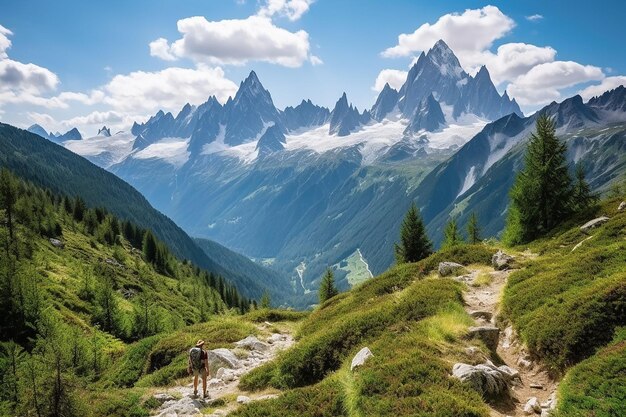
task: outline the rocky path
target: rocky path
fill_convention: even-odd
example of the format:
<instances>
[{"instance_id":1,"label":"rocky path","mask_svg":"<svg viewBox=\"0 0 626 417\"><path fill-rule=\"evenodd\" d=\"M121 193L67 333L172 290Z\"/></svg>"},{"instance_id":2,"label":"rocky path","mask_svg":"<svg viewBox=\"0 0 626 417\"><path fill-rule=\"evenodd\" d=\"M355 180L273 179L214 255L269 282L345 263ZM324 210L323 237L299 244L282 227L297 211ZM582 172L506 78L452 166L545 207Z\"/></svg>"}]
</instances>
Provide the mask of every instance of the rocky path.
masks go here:
<instances>
[{"instance_id":1,"label":"rocky path","mask_svg":"<svg viewBox=\"0 0 626 417\"><path fill-rule=\"evenodd\" d=\"M533 362L528 355L523 346L518 340L512 328L496 329L496 320L499 310L499 302L511 270L498 271L491 268L470 269L470 274L456 278L468 284L465 296L466 311L476 320L476 327L471 329L470 332L480 329L492 329L498 335L494 358L496 365L506 365L516 371L520 377L514 379L510 387L510 398L499 401L491 404L491 417L513 416L511 417L534 415L548 416L555 403L555 394L557 385L540 365Z\"/></svg>"},{"instance_id":2,"label":"rocky path","mask_svg":"<svg viewBox=\"0 0 626 417\"><path fill-rule=\"evenodd\" d=\"M202 399L201 381L199 381L199 396L193 396L193 381L191 377L186 380L184 384L157 391L153 397L162 403L153 415L161 417L182 417L203 416L218 417L225 416L242 404L252 401L259 401L277 397L278 393L269 391L250 393L241 391L238 386L240 377L271 360L281 351L290 347L295 343L292 334L281 328L281 333L272 333L268 331L270 322L259 326L260 340L254 336L250 336L236 343L236 348L231 350L223 348L209 351L209 358L214 374L208 382L208 391L210 398Z\"/></svg>"}]
</instances>

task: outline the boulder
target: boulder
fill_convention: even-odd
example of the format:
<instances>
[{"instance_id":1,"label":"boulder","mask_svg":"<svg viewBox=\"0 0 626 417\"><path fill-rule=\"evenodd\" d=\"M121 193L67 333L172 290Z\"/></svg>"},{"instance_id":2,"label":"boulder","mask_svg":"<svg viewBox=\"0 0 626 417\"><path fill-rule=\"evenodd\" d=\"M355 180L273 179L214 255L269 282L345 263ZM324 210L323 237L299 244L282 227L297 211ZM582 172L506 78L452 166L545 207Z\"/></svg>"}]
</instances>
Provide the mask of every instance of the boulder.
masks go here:
<instances>
[{"instance_id":1,"label":"boulder","mask_svg":"<svg viewBox=\"0 0 626 417\"><path fill-rule=\"evenodd\" d=\"M171 400L164 403L160 410L158 416L162 417L177 416L194 416L200 414L200 408L204 408L204 403L199 400L194 399L189 397L184 397L179 400Z\"/></svg>"},{"instance_id":2,"label":"boulder","mask_svg":"<svg viewBox=\"0 0 626 417\"><path fill-rule=\"evenodd\" d=\"M476 338L482 341L491 351L495 351L498 345L500 329L496 327L492 326L480 326L476 327L470 327L468 333L468 338Z\"/></svg>"},{"instance_id":3,"label":"boulder","mask_svg":"<svg viewBox=\"0 0 626 417\"><path fill-rule=\"evenodd\" d=\"M607 222L610 218L606 216L603 216L599 217L589 221L579 228L582 232L586 233L593 229L598 227Z\"/></svg>"},{"instance_id":4,"label":"boulder","mask_svg":"<svg viewBox=\"0 0 626 417\"><path fill-rule=\"evenodd\" d=\"M492 314L491 312L483 311L474 311L470 313L470 316L478 320L478 319L490 322L492 318Z\"/></svg>"},{"instance_id":5,"label":"boulder","mask_svg":"<svg viewBox=\"0 0 626 417\"><path fill-rule=\"evenodd\" d=\"M365 347L359 351L354 357L351 363L351 370L353 370L357 367L364 365L367 360L373 355L369 348Z\"/></svg>"},{"instance_id":6,"label":"boulder","mask_svg":"<svg viewBox=\"0 0 626 417\"><path fill-rule=\"evenodd\" d=\"M254 336L250 335L244 339L237 342L234 344L238 347L247 349L253 351L259 351L263 352L269 350L269 345L265 343L260 341L259 339Z\"/></svg>"},{"instance_id":7,"label":"boulder","mask_svg":"<svg viewBox=\"0 0 626 417\"><path fill-rule=\"evenodd\" d=\"M626 201L622 201L619 206L618 209L618 211L622 211L626 210Z\"/></svg>"},{"instance_id":8,"label":"boulder","mask_svg":"<svg viewBox=\"0 0 626 417\"><path fill-rule=\"evenodd\" d=\"M495 270L506 270L512 267L515 258L505 253L501 250L498 250L492 257L492 265Z\"/></svg>"},{"instance_id":9,"label":"boulder","mask_svg":"<svg viewBox=\"0 0 626 417\"><path fill-rule=\"evenodd\" d=\"M250 402L251 402L251 400L250 398L246 396L241 395L237 397L236 401L240 404L246 404Z\"/></svg>"},{"instance_id":10,"label":"boulder","mask_svg":"<svg viewBox=\"0 0 626 417\"><path fill-rule=\"evenodd\" d=\"M537 413L538 414L542 412L541 407L539 401L536 397L531 397L526 403L524 406L523 410L526 415L529 415Z\"/></svg>"},{"instance_id":11,"label":"boulder","mask_svg":"<svg viewBox=\"0 0 626 417\"><path fill-rule=\"evenodd\" d=\"M241 367L240 361L237 358L229 349L221 348L207 351L209 364L209 368L211 375L216 375L219 368L233 369L237 369Z\"/></svg>"},{"instance_id":12,"label":"boulder","mask_svg":"<svg viewBox=\"0 0 626 417\"><path fill-rule=\"evenodd\" d=\"M509 393L509 387L515 379L519 377L518 372L506 366L496 367L492 362L488 361L483 364L473 365L458 363L454 365L452 373L455 378L468 385L473 389L488 399L492 399L500 397Z\"/></svg>"},{"instance_id":13,"label":"boulder","mask_svg":"<svg viewBox=\"0 0 626 417\"><path fill-rule=\"evenodd\" d=\"M175 400L175 396L174 398L171 394L165 393L157 393L153 395L153 398L159 402L161 404L166 403L164 402Z\"/></svg>"},{"instance_id":14,"label":"boulder","mask_svg":"<svg viewBox=\"0 0 626 417\"><path fill-rule=\"evenodd\" d=\"M57 248L64 249L64 244L61 240L53 238L50 238L49 240L52 245Z\"/></svg>"},{"instance_id":15,"label":"boulder","mask_svg":"<svg viewBox=\"0 0 626 417\"><path fill-rule=\"evenodd\" d=\"M463 272L464 270L464 266L460 264L452 262L440 262L438 267L438 271L439 275L443 277Z\"/></svg>"}]
</instances>

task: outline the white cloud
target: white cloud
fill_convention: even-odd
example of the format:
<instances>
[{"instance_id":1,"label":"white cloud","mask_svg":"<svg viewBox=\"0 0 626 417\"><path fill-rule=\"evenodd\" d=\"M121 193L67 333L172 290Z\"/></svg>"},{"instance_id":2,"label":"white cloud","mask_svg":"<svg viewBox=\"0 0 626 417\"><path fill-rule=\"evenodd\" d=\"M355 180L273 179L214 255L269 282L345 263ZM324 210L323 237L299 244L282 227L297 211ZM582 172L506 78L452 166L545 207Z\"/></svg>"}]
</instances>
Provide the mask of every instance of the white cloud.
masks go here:
<instances>
[{"instance_id":1,"label":"white cloud","mask_svg":"<svg viewBox=\"0 0 626 417\"><path fill-rule=\"evenodd\" d=\"M626 76L611 76L613 77L608 77L602 80L600 84L591 85L583 89L579 93L584 100L588 100L594 97L602 95L605 92L616 88L622 85L626 87Z\"/></svg>"},{"instance_id":2,"label":"white cloud","mask_svg":"<svg viewBox=\"0 0 626 417\"><path fill-rule=\"evenodd\" d=\"M310 57L310 61L313 66L321 65L324 63L322 59L314 55L311 55Z\"/></svg>"},{"instance_id":3,"label":"white cloud","mask_svg":"<svg viewBox=\"0 0 626 417\"><path fill-rule=\"evenodd\" d=\"M554 61L556 54L556 50L548 46L544 47L539 47L534 45L522 43L509 43L499 46L495 55L487 50L484 54L484 59L483 64L487 66L493 80L496 85L506 81L510 81L526 73L535 66L540 64Z\"/></svg>"},{"instance_id":4,"label":"white cloud","mask_svg":"<svg viewBox=\"0 0 626 417\"><path fill-rule=\"evenodd\" d=\"M159 38L149 44L150 51L150 55L168 61L173 61L177 59L175 56L170 53L169 49L169 45L167 39L163 38Z\"/></svg>"},{"instance_id":5,"label":"white cloud","mask_svg":"<svg viewBox=\"0 0 626 417\"><path fill-rule=\"evenodd\" d=\"M310 6L315 0L267 0L265 5L261 7L258 13L259 16L267 17L271 17L275 15L284 16L293 21L300 19L304 13L305 13L309 10Z\"/></svg>"},{"instance_id":6,"label":"white cloud","mask_svg":"<svg viewBox=\"0 0 626 417\"><path fill-rule=\"evenodd\" d=\"M455 13L443 15L433 24L425 23L412 33L399 35L397 45L383 51L382 55L386 57L398 57L409 56L417 52L428 50L437 40L442 39L446 42L459 58L462 63L467 54L473 55L477 51L482 51L492 46L493 42L510 32L515 25L514 20L502 13L496 6L486 6L481 9L467 9L461 14Z\"/></svg>"},{"instance_id":7,"label":"white cloud","mask_svg":"<svg viewBox=\"0 0 626 417\"><path fill-rule=\"evenodd\" d=\"M59 82L57 75L47 69L31 63L27 64L9 59L2 59L0 62L0 90L25 91L33 93L40 92L50 91L55 89Z\"/></svg>"},{"instance_id":8,"label":"white cloud","mask_svg":"<svg viewBox=\"0 0 626 417\"><path fill-rule=\"evenodd\" d=\"M178 110L186 103L200 103L205 101L209 96L214 95L223 103L229 96L233 96L237 89L237 85L225 77L224 72L221 68L211 68L201 64L195 69L172 67L160 71L152 72L138 71L123 75L117 75L103 88L106 94L104 102L112 106L114 110L121 112L128 111L154 111L160 109Z\"/></svg>"},{"instance_id":9,"label":"white cloud","mask_svg":"<svg viewBox=\"0 0 626 417\"><path fill-rule=\"evenodd\" d=\"M525 19L529 21L534 22L542 20L544 17L543 15L539 14L532 14L534 15L525 16Z\"/></svg>"},{"instance_id":10,"label":"white cloud","mask_svg":"<svg viewBox=\"0 0 626 417\"><path fill-rule=\"evenodd\" d=\"M4 59L8 57L6 52L11 46L11 41L9 38L13 33L8 29L1 25L0 26L0 59Z\"/></svg>"},{"instance_id":11,"label":"white cloud","mask_svg":"<svg viewBox=\"0 0 626 417\"><path fill-rule=\"evenodd\" d=\"M383 88L387 82L393 89L399 90L406 80L407 75L407 71L404 71L392 69L384 69L380 71L377 77L374 85L371 89L379 93Z\"/></svg>"},{"instance_id":12,"label":"white cloud","mask_svg":"<svg viewBox=\"0 0 626 417\"><path fill-rule=\"evenodd\" d=\"M545 104L557 99L561 98L560 89L570 87L585 82L604 79L604 74L600 68L588 65L582 65L578 63L570 61L557 61L536 65L525 74L520 76L512 83L508 86L507 91L523 105L532 105Z\"/></svg>"},{"instance_id":13,"label":"white cloud","mask_svg":"<svg viewBox=\"0 0 626 417\"><path fill-rule=\"evenodd\" d=\"M151 43L151 55L169 58L171 57L190 58L198 62L202 62L221 65L226 64L243 65L250 61L263 61L290 67L300 67L309 57L309 34L303 30L292 32L274 25L270 18L261 16L251 16L245 19L236 19L216 21L209 21L200 15L179 20L176 25L183 37L169 45L165 39L161 38Z\"/></svg>"}]
</instances>

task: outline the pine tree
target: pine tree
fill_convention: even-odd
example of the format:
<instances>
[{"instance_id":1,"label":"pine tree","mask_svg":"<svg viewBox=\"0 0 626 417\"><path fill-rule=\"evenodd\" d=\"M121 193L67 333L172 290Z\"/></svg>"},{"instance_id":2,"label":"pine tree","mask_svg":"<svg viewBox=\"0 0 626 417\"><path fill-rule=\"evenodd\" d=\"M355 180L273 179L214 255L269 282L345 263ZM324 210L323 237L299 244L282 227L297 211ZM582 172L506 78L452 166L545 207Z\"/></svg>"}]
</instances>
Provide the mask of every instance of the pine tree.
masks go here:
<instances>
[{"instance_id":1,"label":"pine tree","mask_svg":"<svg viewBox=\"0 0 626 417\"><path fill-rule=\"evenodd\" d=\"M152 263L154 264L157 260L158 252L157 243L155 238L151 231L149 230L145 232L142 245L145 258L148 263Z\"/></svg>"},{"instance_id":2,"label":"pine tree","mask_svg":"<svg viewBox=\"0 0 626 417\"><path fill-rule=\"evenodd\" d=\"M444 232L444 240L442 244L442 248L448 248L456 246L462 244L462 240L460 236L457 223L456 218L452 218L446 225Z\"/></svg>"},{"instance_id":3,"label":"pine tree","mask_svg":"<svg viewBox=\"0 0 626 417\"><path fill-rule=\"evenodd\" d=\"M578 163L576 166L574 188L572 198L574 208L578 211L584 210L596 202L596 196L591 191L590 187L586 181L585 176L585 169L583 163Z\"/></svg>"},{"instance_id":4,"label":"pine tree","mask_svg":"<svg viewBox=\"0 0 626 417\"><path fill-rule=\"evenodd\" d=\"M401 226L400 235L400 243L395 245L395 253L397 262L401 263L416 262L428 256L432 253L432 244L427 235L423 221L414 202L406 214Z\"/></svg>"},{"instance_id":5,"label":"pine tree","mask_svg":"<svg viewBox=\"0 0 626 417\"><path fill-rule=\"evenodd\" d=\"M14 208L17 198L17 183L14 177L7 169L3 168L0 172L0 208L4 209L7 223L7 227L9 234L9 244L14 240L14 229L13 220Z\"/></svg>"},{"instance_id":6,"label":"pine tree","mask_svg":"<svg viewBox=\"0 0 626 417\"><path fill-rule=\"evenodd\" d=\"M267 290L265 290L261 298L260 303L260 308L263 309L269 309L271 306L271 301L269 293Z\"/></svg>"},{"instance_id":7,"label":"pine tree","mask_svg":"<svg viewBox=\"0 0 626 417\"><path fill-rule=\"evenodd\" d=\"M470 216L467 225L468 243L473 244L478 244L481 240L481 232L477 216L474 211Z\"/></svg>"},{"instance_id":8,"label":"pine tree","mask_svg":"<svg viewBox=\"0 0 626 417\"><path fill-rule=\"evenodd\" d=\"M327 268L321 280L319 291L319 296L320 304L333 297L337 295L338 291L335 285L335 280L333 271L331 268Z\"/></svg>"},{"instance_id":9,"label":"pine tree","mask_svg":"<svg viewBox=\"0 0 626 417\"><path fill-rule=\"evenodd\" d=\"M524 160L524 168L520 171L510 192L511 203L507 225L504 235L508 244L524 243L532 240L547 232L572 213L572 181L566 163L566 146L556 135L555 122L545 114L539 116L536 123L536 131L532 134L528 144Z\"/></svg>"}]
</instances>

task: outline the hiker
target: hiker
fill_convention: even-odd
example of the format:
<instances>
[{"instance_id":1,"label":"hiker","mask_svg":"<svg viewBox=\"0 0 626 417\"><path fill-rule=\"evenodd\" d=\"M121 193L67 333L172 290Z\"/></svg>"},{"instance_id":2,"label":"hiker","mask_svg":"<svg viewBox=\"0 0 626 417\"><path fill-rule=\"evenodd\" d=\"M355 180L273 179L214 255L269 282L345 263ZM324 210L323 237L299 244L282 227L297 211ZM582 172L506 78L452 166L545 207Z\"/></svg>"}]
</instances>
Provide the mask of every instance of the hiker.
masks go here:
<instances>
[{"instance_id":1,"label":"hiker","mask_svg":"<svg viewBox=\"0 0 626 417\"><path fill-rule=\"evenodd\" d=\"M198 380L198 376L202 375L203 398L207 398L207 378L209 375L208 356L207 352L203 348L205 342L202 340L198 340L195 347L191 348L189 352L188 365L188 372L190 376L193 371L194 379L194 396L197 396Z\"/></svg>"}]
</instances>

